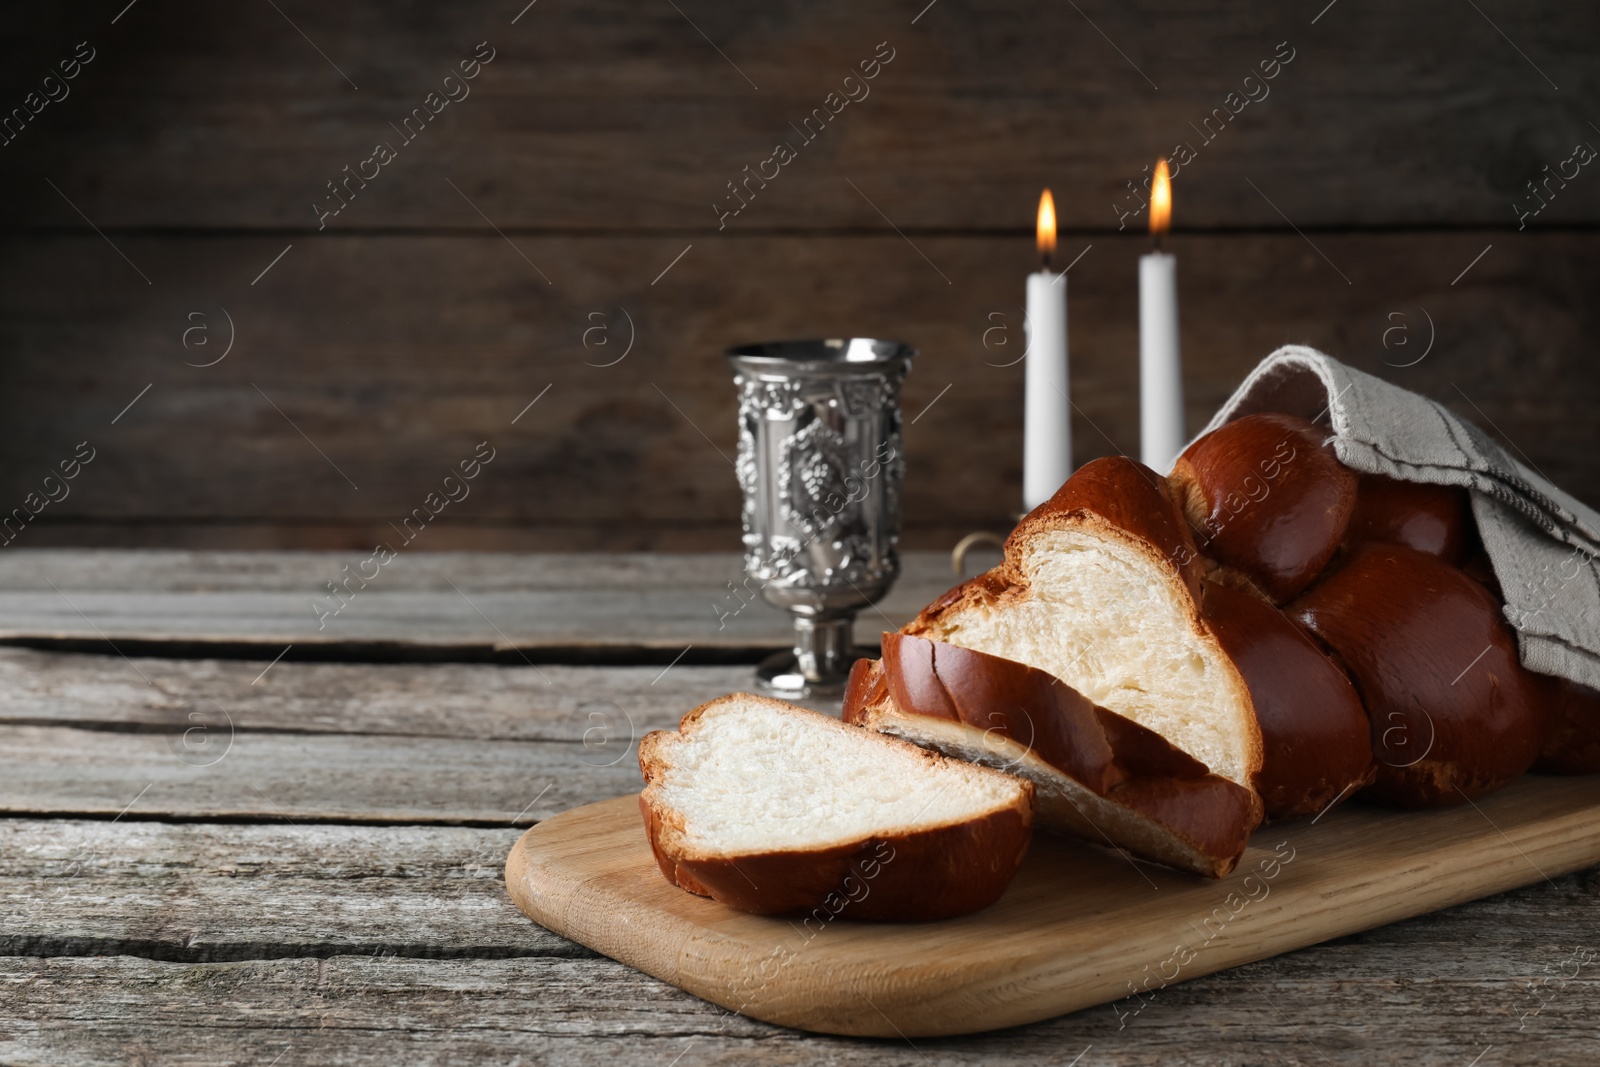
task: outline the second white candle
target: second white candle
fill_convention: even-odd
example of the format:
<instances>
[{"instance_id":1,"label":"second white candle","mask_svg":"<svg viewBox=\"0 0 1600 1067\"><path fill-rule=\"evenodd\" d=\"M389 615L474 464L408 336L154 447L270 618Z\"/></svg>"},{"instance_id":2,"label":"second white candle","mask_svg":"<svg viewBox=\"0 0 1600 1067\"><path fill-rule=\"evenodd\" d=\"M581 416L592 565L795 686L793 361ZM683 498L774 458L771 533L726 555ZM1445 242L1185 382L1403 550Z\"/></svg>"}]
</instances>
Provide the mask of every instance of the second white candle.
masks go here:
<instances>
[{"instance_id":1,"label":"second white candle","mask_svg":"<svg viewBox=\"0 0 1600 1067\"><path fill-rule=\"evenodd\" d=\"M1140 316L1140 452L1142 462L1160 473L1167 474L1187 440L1184 415L1175 256L1160 251L1156 250L1141 257L1139 270ZM1170 184L1165 159L1157 165L1150 207L1150 229L1157 242L1170 225L1171 207Z\"/></svg>"}]
</instances>

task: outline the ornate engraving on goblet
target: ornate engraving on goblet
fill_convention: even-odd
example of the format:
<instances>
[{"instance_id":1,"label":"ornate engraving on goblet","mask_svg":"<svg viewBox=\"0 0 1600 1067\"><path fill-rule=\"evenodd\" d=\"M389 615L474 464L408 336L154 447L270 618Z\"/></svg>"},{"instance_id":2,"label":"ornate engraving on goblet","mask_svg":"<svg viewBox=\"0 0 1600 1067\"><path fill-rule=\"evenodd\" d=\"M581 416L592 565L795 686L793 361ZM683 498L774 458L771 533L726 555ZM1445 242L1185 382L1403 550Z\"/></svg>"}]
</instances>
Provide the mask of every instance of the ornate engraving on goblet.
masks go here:
<instances>
[{"instance_id":1,"label":"ornate engraving on goblet","mask_svg":"<svg viewBox=\"0 0 1600 1067\"><path fill-rule=\"evenodd\" d=\"M905 469L901 431L900 387L915 351L899 342L856 338L835 340L789 341L736 347L728 351L740 394L738 478L744 495L743 532L746 571L768 602L792 613L795 626L793 649L768 658L756 672L763 689L789 697L830 693L842 686L856 657L851 631L856 611L885 594L899 573L900 495Z\"/></svg>"}]
</instances>

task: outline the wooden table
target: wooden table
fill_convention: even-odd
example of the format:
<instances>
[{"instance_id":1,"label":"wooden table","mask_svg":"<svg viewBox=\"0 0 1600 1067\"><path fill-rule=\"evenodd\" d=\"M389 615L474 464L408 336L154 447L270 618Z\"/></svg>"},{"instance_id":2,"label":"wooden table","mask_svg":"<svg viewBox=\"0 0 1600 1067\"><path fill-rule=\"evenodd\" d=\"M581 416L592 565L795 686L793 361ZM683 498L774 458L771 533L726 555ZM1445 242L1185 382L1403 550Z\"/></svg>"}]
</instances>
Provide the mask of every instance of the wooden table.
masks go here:
<instances>
[{"instance_id":1,"label":"wooden table","mask_svg":"<svg viewBox=\"0 0 1600 1067\"><path fill-rule=\"evenodd\" d=\"M983 1037L884 1042L808 1036L733 1016L534 926L507 901L500 865L521 828L556 812L638 788L632 741L706 698L749 685L752 658L784 641L787 621L758 601L730 614L738 561L726 556L402 555L321 627L310 602L361 555L11 550L0 560L0 834L0 1064L180 1063L797 1064L1084 1064L1594 1064L1600 1057L1600 874L1594 869L1167 989L1122 1029L1109 1007ZM949 582L947 562L932 554L910 556L901 584L863 623L860 636L902 621Z\"/></svg>"}]
</instances>

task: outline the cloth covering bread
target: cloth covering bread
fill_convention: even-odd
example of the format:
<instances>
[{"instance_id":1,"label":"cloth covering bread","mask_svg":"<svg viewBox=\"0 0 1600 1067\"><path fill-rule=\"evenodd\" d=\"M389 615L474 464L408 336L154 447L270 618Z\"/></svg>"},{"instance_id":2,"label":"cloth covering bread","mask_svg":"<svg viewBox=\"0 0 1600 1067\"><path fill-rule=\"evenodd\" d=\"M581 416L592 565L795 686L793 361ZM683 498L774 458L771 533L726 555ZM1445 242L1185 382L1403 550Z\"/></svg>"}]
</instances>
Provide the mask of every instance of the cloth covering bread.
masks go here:
<instances>
[{"instance_id":1,"label":"cloth covering bread","mask_svg":"<svg viewBox=\"0 0 1600 1067\"><path fill-rule=\"evenodd\" d=\"M1352 470L1402 481L1469 488L1476 530L1503 595L1502 614L1516 633L1522 662L1529 670L1567 678L1592 688L1600 688L1600 514L1514 458L1488 434L1435 401L1351 367L1309 347L1294 345L1278 349L1257 366L1207 425L1206 433L1247 415L1269 411L1296 415L1329 427L1330 444L1340 461Z\"/></svg>"},{"instance_id":2,"label":"cloth covering bread","mask_svg":"<svg viewBox=\"0 0 1600 1067\"><path fill-rule=\"evenodd\" d=\"M882 661L861 660L855 666L845 700L845 720L1024 777L1034 784L1039 825L1099 844L1109 844L1175 867L1218 878L1234 868L1262 814L1254 792L1220 777L1149 729L1094 704L1051 675L1020 663L909 635L885 633Z\"/></svg>"},{"instance_id":3,"label":"cloth covering bread","mask_svg":"<svg viewBox=\"0 0 1600 1067\"><path fill-rule=\"evenodd\" d=\"M1455 484L1422 484L1369 471L1358 476L1343 465L1335 432L1304 417L1241 407L1233 417L1194 441L1176 463L1172 477L1202 546L1245 579L1232 585L1282 602L1288 594L1298 597L1284 609L1318 637L1352 678L1370 721L1374 797L1407 807L1462 803L1521 775L1539 754L1545 730L1546 685L1519 663L1513 633L1499 616L1501 590L1469 519L1467 491ZM1291 771L1291 761L1276 760L1277 785L1302 786L1306 774L1326 773L1358 755L1350 743L1323 743L1313 747L1314 758ZM1284 705L1308 710L1333 692L1306 661L1298 689L1285 673ZM1270 675L1282 662L1249 639L1231 649L1240 667L1252 658ZM1272 735L1262 669L1252 683L1265 738ZM1356 721L1326 708L1312 719L1323 726ZM1579 737L1570 714L1557 720L1568 737ZM1209 613L1214 630L1220 625L1221 594ZM1247 597L1235 597L1235 608L1255 610ZM1256 783L1266 794L1273 775L1263 774ZM1269 812L1287 812L1267 794ZM1410 431L1395 427L1396 440Z\"/></svg>"},{"instance_id":4,"label":"cloth covering bread","mask_svg":"<svg viewBox=\"0 0 1600 1067\"><path fill-rule=\"evenodd\" d=\"M646 784L639 801L652 850L665 877L676 885L745 911L759 913L821 912L824 918L925 922L979 911L999 898L1020 865L1031 835L1033 786L1025 780L942 755L770 698L734 693L699 706L683 716L677 731L650 732L639 743L639 762Z\"/></svg>"}]
</instances>

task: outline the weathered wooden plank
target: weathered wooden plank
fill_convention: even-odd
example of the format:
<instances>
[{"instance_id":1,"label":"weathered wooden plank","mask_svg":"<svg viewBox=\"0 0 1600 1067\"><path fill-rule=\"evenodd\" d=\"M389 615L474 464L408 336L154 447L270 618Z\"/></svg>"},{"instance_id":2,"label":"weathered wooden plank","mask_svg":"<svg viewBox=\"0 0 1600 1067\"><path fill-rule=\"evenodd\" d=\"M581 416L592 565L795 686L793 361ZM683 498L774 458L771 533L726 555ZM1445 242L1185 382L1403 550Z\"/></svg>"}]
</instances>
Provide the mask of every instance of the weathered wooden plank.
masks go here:
<instances>
[{"instance_id":1,"label":"weathered wooden plank","mask_svg":"<svg viewBox=\"0 0 1600 1067\"><path fill-rule=\"evenodd\" d=\"M6 40L6 107L15 106L85 36L99 49L61 103L48 105L6 151L14 192L0 207L8 224L81 224L44 180L49 177L102 226L316 227L312 203L385 140L399 153L333 222L334 227L484 226L447 177L501 227L665 227L715 231L714 202L786 140L799 154L733 225L796 227L884 226L876 211L842 181L849 176L903 228L1024 227L1040 186L1053 185L1068 224L1115 228L1114 203L1146 162L1186 140L1199 156L1179 172L1181 218L1199 226L1284 225L1252 179L1300 226L1437 222L1514 223L1513 198L1592 133L1575 101L1596 95L1590 47L1600 29L1589 6L1485 7L1483 19L1447 0L1398 5L1344 5L1326 15L1268 4L1054 5L943 2L917 19L919 5L740 4L639 8L619 2L519 11L481 0L440 8L253 6L224 10L194 2L148 5L111 26L101 13L20 13ZM394 129L481 39L499 52L459 103L449 105L408 145ZM794 129L881 41L895 57L810 145ZM1562 190L1546 218L1600 219L1600 184ZM1245 81L1276 54L1294 57L1271 82Z\"/></svg>"},{"instance_id":2,"label":"weathered wooden plank","mask_svg":"<svg viewBox=\"0 0 1600 1067\"><path fill-rule=\"evenodd\" d=\"M112 1062L215 1063L221 1055L278 1063L507 1062L566 1064L724 1063L943 1064L1063 1063L1088 1050L1082 1062L1164 1067L1169 1064L1415 1064L1459 1067L1494 1046L1492 1063L1591 1064L1594 1014L1600 1007L1600 985L1587 977L1542 987L1544 1007L1537 1016L1520 1016L1540 1004L1525 988L1571 955L1573 945L1524 942L1488 945L1470 938L1438 944L1435 957L1317 948L1162 991L1124 1029L1108 1009L987 1035L910 1043L826 1038L773 1028L731 1015L609 961L550 958L436 961L345 957L214 964L179 964L127 958L1 959L0 1055L6 1062L72 1064Z\"/></svg>"},{"instance_id":3,"label":"weathered wooden plank","mask_svg":"<svg viewBox=\"0 0 1600 1067\"><path fill-rule=\"evenodd\" d=\"M13 550L0 553L0 639L44 639L89 642L129 639L243 646L269 658L288 645L430 647L514 663L526 662L516 649L546 659L598 649L648 650L647 660L669 661L681 651L691 662L701 654L782 648L792 640L792 619L758 597L759 584L745 584L741 558L728 554L634 555L529 555L408 552L383 567L365 587L358 579L368 554L57 550ZM901 577L879 605L858 614L857 641L869 648L955 582L947 553L906 553ZM345 603L328 588L338 581Z\"/></svg>"},{"instance_id":4,"label":"weathered wooden plank","mask_svg":"<svg viewBox=\"0 0 1600 1067\"><path fill-rule=\"evenodd\" d=\"M238 662L76 655L6 649L0 660L0 811L83 813L304 820L353 819L386 822L470 822L522 826L560 810L640 788L634 744L649 730L671 728L693 705L752 684L750 666L609 667L322 664ZM819 710L837 711L837 698L808 702Z\"/></svg>"},{"instance_id":5,"label":"weathered wooden plank","mask_svg":"<svg viewBox=\"0 0 1600 1067\"><path fill-rule=\"evenodd\" d=\"M5 955L139 954L196 962L292 955L369 954L424 956L588 954L524 920L501 892L503 861L520 831L513 828L299 826L149 822L131 815L121 820L0 819L0 906L7 912ZM1481 952L1515 952L1518 946L1588 944L1600 906L1600 873L1591 869L1321 946L1313 953L1337 951L1355 977L1382 974L1389 957L1424 954L1476 931ZM1317 963L1305 953L1293 953L1278 966L1285 977L1314 978ZM1469 977L1482 961L1438 960L1436 977Z\"/></svg>"},{"instance_id":6,"label":"weathered wooden plank","mask_svg":"<svg viewBox=\"0 0 1600 1067\"><path fill-rule=\"evenodd\" d=\"M200 733L133 733L40 726L0 726L0 812L147 815L155 813L193 818L229 818L525 825L571 807L637 790L642 784L627 725L610 706L600 706L608 725L588 742L527 741L278 733L212 728Z\"/></svg>"},{"instance_id":7,"label":"weathered wooden plank","mask_svg":"<svg viewBox=\"0 0 1600 1067\"><path fill-rule=\"evenodd\" d=\"M139 659L0 648L0 724L51 725L164 733L179 740L190 731L190 749L225 743L229 730L584 743L597 751L604 742L674 725L684 712L706 700L754 685L750 666L607 667L368 664L277 663L264 674L260 661ZM839 700L809 700L810 706L837 713Z\"/></svg>"},{"instance_id":8,"label":"weathered wooden plank","mask_svg":"<svg viewBox=\"0 0 1600 1067\"><path fill-rule=\"evenodd\" d=\"M523 918L503 893L502 864L521 830L449 827L305 826L151 822L131 814L120 820L0 819L0 955L42 956L124 954L191 962L317 955L451 956L591 955ZM1590 946L1600 914L1600 871L1591 869L1275 958L1278 979L1311 980L1332 963L1352 980L1380 975L1404 957L1427 961L1430 977L1483 977L1484 959L1499 954L1505 976L1540 973L1518 969L1515 961L1526 953L1567 945ZM1476 944L1469 958L1439 951L1462 940Z\"/></svg>"},{"instance_id":9,"label":"weathered wooden plank","mask_svg":"<svg viewBox=\"0 0 1600 1067\"><path fill-rule=\"evenodd\" d=\"M0 956L127 955L192 962L342 955L491 958L551 955L586 957L594 954L527 921L504 898L503 860L519 831L513 828L296 826L149 822L131 815L120 820L0 820Z\"/></svg>"},{"instance_id":10,"label":"weathered wooden plank","mask_svg":"<svg viewBox=\"0 0 1600 1067\"><path fill-rule=\"evenodd\" d=\"M17 354L0 401L0 501L15 509L82 440L98 450L61 502L49 504L12 543L229 544L246 547L400 545L399 526L483 440L497 450L461 502L447 505L408 548L738 549L734 389L719 351L732 341L848 329L907 339L924 351L906 384L906 544L946 548L969 529L1004 529L1020 498L1021 279L1034 260L1026 237L960 237L768 237L699 242L656 286L650 281L690 243L686 238L537 238L523 248L562 280L546 287L499 237L380 237L304 240L254 288L247 284L285 245L275 238L123 237L118 246L162 284L154 293L105 243L92 235L11 240L0 247L0 347ZM1362 235L1178 235L1189 425L1197 428L1259 359L1286 340L1303 341L1439 399L1511 441L1556 482L1589 499L1600 499L1595 420L1600 388L1587 340L1600 332L1600 311L1588 296L1600 257L1588 233L1403 232ZM1138 448L1135 264L1142 238L1097 236L1069 241L1070 256L1092 246L1070 273L1076 459ZM216 358L229 334L223 308L234 321L236 350L212 368L183 365ZM211 347L184 349L182 335L202 321ZM607 315L609 333L584 335Z\"/></svg>"},{"instance_id":11,"label":"weathered wooden plank","mask_svg":"<svg viewBox=\"0 0 1600 1067\"><path fill-rule=\"evenodd\" d=\"M11 651L0 652L0 811L85 813L306 820L342 819L523 825L565 809L639 788L634 745L650 729L670 728L695 704L752 684L750 666L606 668L300 664L279 662L263 675L260 662L187 661ZM837 710L837 699L810 701L819 710Z\"/></svg>"},{"instance_id":12,"label":"weathered wooden plank","mask_svg":"<svg viewBox=\"0 0 1600 1067\"><path fill-rule=\"evenodd\" d=\"M0 810L84 813L305 820L337 819L523 825L559 810L639 788L634 745L647 730L672 727L686 710L710 698L752 685L750 666L610 667L324 664L238 662L141 659L0 650ZM819 710L837 710L837 699L810 701Z\"/></svg>"}]
</instances>

